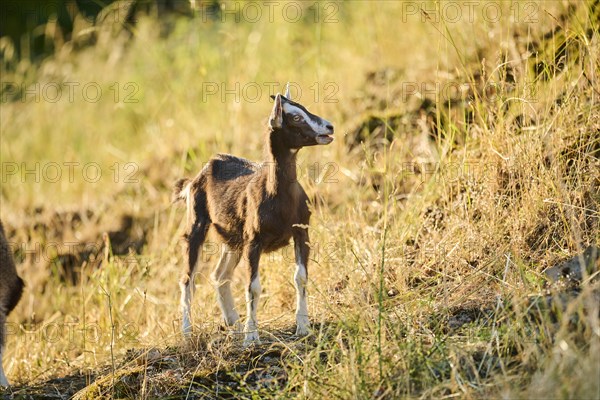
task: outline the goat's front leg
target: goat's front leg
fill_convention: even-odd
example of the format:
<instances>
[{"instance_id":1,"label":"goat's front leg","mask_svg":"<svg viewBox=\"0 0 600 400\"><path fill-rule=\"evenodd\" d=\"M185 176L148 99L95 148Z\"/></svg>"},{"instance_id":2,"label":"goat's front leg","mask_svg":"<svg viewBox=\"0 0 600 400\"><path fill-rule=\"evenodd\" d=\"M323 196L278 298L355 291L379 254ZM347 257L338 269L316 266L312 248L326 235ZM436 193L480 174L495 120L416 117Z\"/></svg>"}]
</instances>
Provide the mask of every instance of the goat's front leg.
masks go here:
<instances>
[{"instance_id":1,"label":"goat's front leg","mask_svg":"<svg viewBox=\"0 0 600 400\"><path fill-rule=\"evenodd\" d=\"M245 328L245 333L244 346L247 346L252 343L260 343L258 332L257 316L256 315L257 310L261 293L261 288L259 274L259 263L261 251L260 244L256 241L252 241L244 248L244 255L248 263L249 281L246 293L247 317Z\"/></svg>"},{"instance_id":2,"label":"goat's front leg","mask_svg":"<svg viewBox=\"0 0 600 400\"><path fill-rule=\"evenodd\" d=\"M197 266L201 253L201 249L206 237L208 226L207 218L204 218L192 226L189 233L185 236L187 241L187 249L188 263L187 268L180 281L182 318L182 330L185 337L189 337L192 331L191 312L191 304L195 288L194 283L195 270Z\"/></svg>"},{"instance_id":3,"label":"goat's front leg","mask_svg":"<svg viewBox=\"0 0 600 400\"><path fill-rule=\"evenodd\" d=\"M301 336L309 335L310 329L308 314L306 295L306 287L308 276L307 271L307 267L309 255L309 239L307 229L303 228L294 231L294 242L296 265L296 270L294 276L294 280L297 298L296 311L296 320L297 324L296 335Z\"/></svg>"}]
</instances>

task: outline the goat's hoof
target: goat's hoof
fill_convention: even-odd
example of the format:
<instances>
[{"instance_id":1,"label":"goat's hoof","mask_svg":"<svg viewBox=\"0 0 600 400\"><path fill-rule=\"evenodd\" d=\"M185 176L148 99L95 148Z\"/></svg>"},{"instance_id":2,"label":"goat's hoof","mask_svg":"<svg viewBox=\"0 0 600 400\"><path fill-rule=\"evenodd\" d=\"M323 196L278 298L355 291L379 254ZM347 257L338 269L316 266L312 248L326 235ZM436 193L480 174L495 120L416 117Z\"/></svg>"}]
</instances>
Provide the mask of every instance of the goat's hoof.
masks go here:
<instances>
[{"instance_id":1,"label":"goat's hoof","mask_svg":"<svg viewBox=\"0 0 600 400\"><path fill-rule=\"evenodd\" d=\"M295 335L300 337L309 335L311 331L310 328L310 324L309 319L305 316L299 316L297 320L297 326Z\"/></svg>"},{"instance_id":2,"label":"goat's hoof","mask_svg":"<svg viewBox=\"0 0 600 400\"><path fill-rule=\"evenodd\" d=\"M244 340L243 344L243 348L245 349L250 347L257 346L261 344L261 341L259 340L252 341Z\"/></svg>"},{"instance_id":3,"label":"goat's hoof","mask_svg":"<svg viewBox=\"0 0 600 400\"><path fill-rule=\"evenodd\" d=\"M232 325L225 325L220 327L221 330L225 332L229 335L238 339L239 340L244 334L244 327L239 321Z\"/></svg>"},{"instance_id":4,"label":"goat's hoof","mask_svg":"<svg viewBox=\"0 0 600 400\"><path fill-rule=\"evenodd\" d=\"M185 340L187 340L191 339L192 334L192 330L190 326L189 329L183 329L182 333Z\"/></svg>"},{"instance_id":5,"label":"goat's hoof","mask_svg":"<svg viewBox=\"0 0 600 400\"><path fill-rule=\"evenodd\" d=\"M302 337L310 335L311 331L310 328L306 327L307 326L303 327L298 326L296 330L295 336L300 337Z\"/></svg>"},{"instance_id":6,"label":"goat's hoof","mask_svg":"<svg viewBox=\"0 0 600 400\"><path fill-rule=\"evenodd\" d=\"M253 332L247 332L243 343L243 347L245 348L251 345L257 345L261 344L261 342L257 331L253 331Z\"/></svg>"},{"instance_id":7,"label":"goat's hoof","mask_svg":"<svg viewBox=\"0 0 600 400\"><path fill-rule=\"evenodd\" d=\"M235 326L238 325L239 318L240 319L238 314L235 312L231 314L224 318L224 322L227 327L237 327Z\"/></svg>"}]
</instances>

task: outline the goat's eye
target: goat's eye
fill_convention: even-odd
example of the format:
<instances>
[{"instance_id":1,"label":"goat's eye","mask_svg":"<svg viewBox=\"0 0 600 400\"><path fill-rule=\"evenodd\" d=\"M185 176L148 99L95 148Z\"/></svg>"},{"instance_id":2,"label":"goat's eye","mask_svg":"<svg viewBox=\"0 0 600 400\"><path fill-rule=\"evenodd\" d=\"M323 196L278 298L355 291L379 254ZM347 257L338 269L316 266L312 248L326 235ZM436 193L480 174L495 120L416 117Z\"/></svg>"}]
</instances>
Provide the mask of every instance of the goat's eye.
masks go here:
<instances>
[{"instance_id":1,"label":"goat's eye","mask_svg":"<svg viewBox=\"0 0 600 400\"><path fill-rule=\"evenodd\" d=\"M294 115L292 119L293 119L294 122L300 122L301 118L299 115Z\"/></svg>"}]
</instances>

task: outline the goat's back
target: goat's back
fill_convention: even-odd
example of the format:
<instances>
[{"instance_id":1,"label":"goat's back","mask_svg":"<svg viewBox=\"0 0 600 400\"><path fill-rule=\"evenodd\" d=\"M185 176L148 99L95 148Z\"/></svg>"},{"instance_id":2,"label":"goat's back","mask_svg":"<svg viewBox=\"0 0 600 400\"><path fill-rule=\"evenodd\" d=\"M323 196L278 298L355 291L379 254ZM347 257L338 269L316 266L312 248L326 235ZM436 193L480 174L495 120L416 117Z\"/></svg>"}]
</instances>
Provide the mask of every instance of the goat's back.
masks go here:
<instances>
[{"instance_id":1,"label":"goat's back","mask_svg":"<svg viewBox=\"0 0 600 400\"><path fill-rule=\"evenodd\" d=\"M196 209L205 209L208 217L224 241L233 248L237 248L242 244L244 223L247 217L248 193L248 186L260 181L261 170L260 165L246 159L227 154L217 154L208 163L194 181L192 188ZM205 206L200 203L206 202Z\"/></svg>"},{"instance_id":2,"label":"goat's back","mask_svg":"<svg viewBox=\"0 0 600 400\"><path fill-rule=\"evenodd\" d=\"M210 174L211 178L218 182L225 182L235 180L242 182L248 177L256 173L260 170L260 165L249 160L228 154L223 154L221 153L212 158L210 162Z\"/></svg>"}]
</instances>

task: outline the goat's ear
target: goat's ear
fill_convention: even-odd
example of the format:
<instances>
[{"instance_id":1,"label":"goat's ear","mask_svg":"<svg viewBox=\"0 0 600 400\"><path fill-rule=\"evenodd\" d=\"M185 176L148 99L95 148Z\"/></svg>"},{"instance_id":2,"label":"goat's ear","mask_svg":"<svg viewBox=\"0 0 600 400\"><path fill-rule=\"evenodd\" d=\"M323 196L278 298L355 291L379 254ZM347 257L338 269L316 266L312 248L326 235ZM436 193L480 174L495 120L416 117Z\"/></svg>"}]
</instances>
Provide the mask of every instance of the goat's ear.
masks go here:
<instances>
[{"instance_id":1,"label":"goat's ear","mask_svg":"<svg viewBox=\"0 0 600 400\"><path fill-rule=\"evenodd\" d=\"M282 127L283 119L283 115L282 98L279 93L275 96L270 96L275 99L273 109L270 116L269 122L269 126L274 129Z\"/></svg>"}]
</instances>

